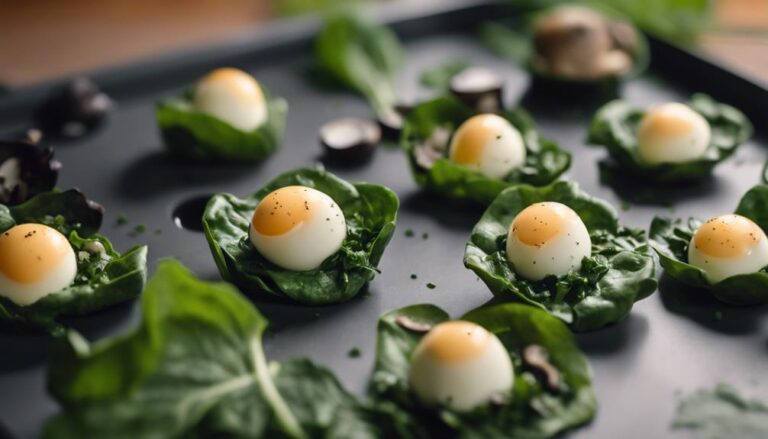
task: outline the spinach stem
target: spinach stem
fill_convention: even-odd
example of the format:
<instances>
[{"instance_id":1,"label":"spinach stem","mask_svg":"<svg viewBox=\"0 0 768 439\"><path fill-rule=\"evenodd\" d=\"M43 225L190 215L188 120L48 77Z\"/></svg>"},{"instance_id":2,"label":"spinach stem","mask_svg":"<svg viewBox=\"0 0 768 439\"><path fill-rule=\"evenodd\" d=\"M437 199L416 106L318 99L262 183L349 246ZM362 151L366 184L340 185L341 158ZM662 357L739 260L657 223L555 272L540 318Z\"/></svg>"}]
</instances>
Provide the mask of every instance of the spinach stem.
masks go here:
<instances>
[{"instance_id":1,"label":"spinach stem","mask_svg":"<svg viewBox=\"0 0 768 439\"><path fill-rule=\"evenodd\" d=\"M265 357L260 341L255 340L251 342L251 353L254 371L258 385L267 400L270 404L274 412L278 422L288 436L297 439L304 439L308 437L290 409L282 398L273 381Z\"/></svg>"}]
</instances>

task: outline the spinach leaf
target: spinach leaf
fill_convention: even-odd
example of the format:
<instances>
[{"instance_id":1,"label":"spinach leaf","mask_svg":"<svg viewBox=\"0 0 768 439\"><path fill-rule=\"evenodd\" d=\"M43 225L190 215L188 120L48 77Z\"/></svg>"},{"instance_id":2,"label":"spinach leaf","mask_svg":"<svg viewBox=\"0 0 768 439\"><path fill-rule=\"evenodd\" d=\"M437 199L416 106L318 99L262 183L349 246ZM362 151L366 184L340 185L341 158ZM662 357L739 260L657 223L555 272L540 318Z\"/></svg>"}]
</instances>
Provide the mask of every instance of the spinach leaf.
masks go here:
<instances>
[{"instance_id":1,"label":"spinach leaf","mask_svg":"<svg viewBox=\"0 0 768 439\"><path fill-rule=\"evenodd\" d=\"M374 398L393 402L405 412L409 413L430 434L424 435L420 430L412 430L424 437L457 437L461 438L504 437L551 437L590 421L596 410L596 400L591 383L591 370L584 355L579 350L570 331L562 322L539 309L521 304L502 304L472 311L461 318L479 324L498 336L509 352L515 367L515 384L511 403L503 405L489 405L468 413L456 413L444 408L434 409L422 406L410 389L408 374L411 355L425 332L415 332L397 323L403 319L430 327L449 319L447 313L433 305L422 304L406 307L383 315L378 322L377 355L371 390ZM535 376L523 368L521 362L522 349L533 344L541 346L547 350L552 365L559 370L563 378L560 391L556 393L547 390Z\"/></svg>"},{"instance_id":2,"label":"spinach leaf","mask_svg":"<svg viewBox=\"0 0 768 439\"><path fill-rule=\"evenodd\" d=\"M9 207L0 204L0 233L20 223L41 223L55 228L67 237L77 257L77 276L70 286L48 295L29 305L21 306L4 297L0 297L0 325L13 329L26 328L40 329L59 335L64 329L57 319L61 316L84 315L137 297L145 284L147 246L134 246L122 255L115 250L107 238L97 234L103 215L103 208L89 200L81 192L74 190L42 193L21 204ZM97 250L103 246L103 252Z\"/></svg>"},{"instance_id":3,"label":"spinach leaf","mask_svg":"<svg viewBox=\"0 0 768 439\"><path fill-rule=\"evenodd\" d=\"M452 78L459 73L468 68L471 64L466 60L462 58L458 58L443 62L443 63L430 68L422 72L419 78L420 82L423 86L427 87L442 94L446 94L450 92L450 83Z\"/></svg>"},{"instance_id":4,"label":"spinach leaf","mask_svg":"<svg viewBox=\"0 0 768 439\"><path fill-rule=\"evenodd\" d=\"M363 95L378 114L385 113L394 106L396 99L394 76L402 61L402 50L396 35L389 29L374 23L364 16L349 11L330 15L327 19L315 42L314 50L316 63L321 72Z\"/></svg>"},{"instance_id":5,"label":"spinach leaf","mask_svg":"<svg viewBox=\"0 0 768 439\"><path fill-rule=\"evenodd\" d=\"M0 203L7 205L13 205L21 203L38 194L52 190L56 184L61 163L54 159L54 149L50 146L44 148L29 140L0 140Z\"/></svg>"},{"instance_id":6,"label":"spinach leaf","mask_svg":"<svg viewBox=\"0 0 768 439\"><path fill-rule=\"evenodd\" d=\"M706 439L719 439L729 437L760 439L768 436L768 404L757 400L747 400L726 384L718 384L712 389L701 389L683 399L678 406L672 428L696 431L696 437Z\"/></svg>"},{"instance_id":7,"label":"spinach leaf","mask_svg":"<svg viewBox=\"0 0 768 439\"><path fill-rule=\"evenodd\" d=\"M477 113L456 99L447 96L423 103L414 108L407 116L401 142L408 156L412 172L417 183L422 186L445 197L461 200L466 200L482 204L488 204L506 187L521 183L539 186L548 184L555 180L569 168L572 156L553 142L539 137L531 117L522 109L501 112L500 115L509 121L522 135L526 149L526 160L522 167L515 169L502 180L492 178L453 162L447 158L450 135L463 122Z\"/></svg>"},{"instance_id":8,"label":"spinach leaf","mask_svg":"<svg viewBox=\"0 0 768 439\"><path fill-rule=\"evenodd\" d=\"M62 338L53 355L53 361L48 373L48 388L63 410L47 423L43 438L107 437L122 438L195 437L286 437L368 438L385 437L397 422L384 410L360 403L343 389L330 372L306 360L291 360L280 364L267 362L262 347L262 336L269 322L230 284L199 281L177 261L162 261L142 296L142 322L135 331L91 344L72 331Z\"/></svg>"},{"instance_id":9,"label":"spinach leaf","mask_svg":"<svg viewBox=\"0 0 768 439\"><path fill-rule=\"evenodd\" d=\"M243 199L227 194L219 194L212 197L207 206L202 221L205 234L217 265L223 278L234 283L247 292L261 292L289 298L298 302L315 305L343 302L355 296L365 284L371 280L377 271L376 267L394 231L399 201L392 191L382 186L368 183L350 184L325 171L310 169L300 169L282 174L257 192ZM274 190L289 185L301 185L317 189L329 195L343 211L347 225L347 236L340 250L324 261L318 269L306 271L285 270L266 260L253 248L248 236L251 217L260 200Z\"/></svg>"},{"instance_id":10,"label":"spinach leaf","mask_svg":"<svg viewBox=\"0 0 768 439\"><path fill-rule=\"evenodd\" d=\"M518 186L506 189L493 201L474 228L465 249L464 264L481 278L495 295L542 308L564 321L575 331L590 331L618 322L628 315L634 303L650 295L656 290L655 265L642 230L626 228L619 225L616 213L610 205L583 192L572 182L560 181L545 187ZM516 274L507 261L506 244L509 227L516 215L531 204L544 201L556 201L571 207L580 217L588 229L592 243L592 255L583 260L581 269L559 277L549 276L539 281L530 281Z\"/></svg>"},{"instance_id":11,"label":"spinach leaf","mask_svg":"<svg viewBox=\"0 0 768 439\"><path fill-rule=\"evenodd\" d=\"M768 266L757 272L733 276L714 284L708 281L703 270L688 263L688 247L695 233L703 222L690 217L687 221L678 219L674 220L667 218L657 217L652 220L649 234L653 248L659 256L660 263L666 275L677 282L692 287L707 290L720 301L735 305L746 305L768 303ZM768 230L768 186L758 185L746 193L739 202L735 212L752 220L764 230Z\"/></svg>"},{"instance_id":12,"label":"spinach leaf","mask_svg":"<svg viewBox=\"0 0 768 439\"><path fill-rule=\"evenodd\" d=\"M266 96L268 117L264 124L251 131L244 131L214 116L196 110L186 98L177 98L158 102L156 109L156 116L165 148L175 154L197 160L209 160L243 162L254 162L264 160L276 150L282 139L288 107L285 100L278 98L270 98L268 92L264 90Z\"/></svg>"},{"instance_id":13,"label":"spinach leaf","mask_svg":"<svg viewBox=\"0 0 768 439\"><path fill-rule=\"evenodd\" d=\"M716 165L731 156L739 145L748 139L752 132L752 127L745 115L733 107L715 101L709 96L702 94L696 94L691 97L688 105L703 116L710 124L712 132L709 146L700 158L688 162L652 164L644 162L637 153L637 140L636 135L637 127L645 112L622 100L618 100L610 102L598 110L590 125L587 139L589 143L605 147L612 158L620 165L628 171L657 183L665 183L702 178L710 174Z\"/></svg>"}]
</instances>

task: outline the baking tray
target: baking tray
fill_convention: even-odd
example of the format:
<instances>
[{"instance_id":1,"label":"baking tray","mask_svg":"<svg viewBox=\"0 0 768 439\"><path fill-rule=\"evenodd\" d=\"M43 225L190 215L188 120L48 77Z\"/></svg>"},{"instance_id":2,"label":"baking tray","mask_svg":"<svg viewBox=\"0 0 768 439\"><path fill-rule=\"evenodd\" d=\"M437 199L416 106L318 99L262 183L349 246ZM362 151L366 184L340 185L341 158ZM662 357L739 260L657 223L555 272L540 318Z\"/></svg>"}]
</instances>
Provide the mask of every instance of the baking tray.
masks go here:
<instances>
[{"instance_id":1,"label":"baking tray","mask_svg":"<svg viewBox=\"0 0 768 439\"><path fill-rule=\"evenodd\" d=\"M332 118L369 113L366 102L349 92L317 89L310 81L311 39L320 22L313 17L265 26L220 44L90 74L119 104L106 127L87 138L57 143L57 157L64 163L58 186L80 188L107 207L103 231L121 250L139 242L149 244L151 268L160 257L178 257L204 279L220 279L203 234L175 227L171 214L177 204L199 195L225 190L243 197L283 171L321 162L316 130ZM669 429L679 395L724 381L753 395L768 397L768 388L764 382L768 325L765 308L729 308L707 298L672 294L663 279L659 292L637 304L626 321L600 331L576 336L592 365L600 409L593 423L568 435L579 438L639 438L686 437ZM363 394L372 367L376 320L382 312L413 303L433 302L457 316L492 299L489 291L462 263L464 244L481 211L454 206L420 191L412 180L404 155L398 149L381 147L372 161L358 168L328 168L345 179L385 184L397 192L402 202L397 230L368 293L342 305L314 308L256 300L256 304L273 323L265 342L268 357L276 360L304 355L331 368L351 391ZM573 103L531 90L531 79L521 68L491 54L474 40L475 26L489 19L514 19L515 9L483 2L442 1L438 4L383 6L374 15L393 26L406 47L406 63L399 78L401 96L424 98L431 94L419 86L417 77L424 69L457 57L500 71L506 79L505 101L511 106L521 102L532 112L543 135L556 139L575 156L569 176L590 193L621 207L617 193L634 193L626 184L602 184L597 163L605 157L604 150L584 146L585 130L596 104ZM176 95L206 71L225 64L245 68L291 105L282 149L262 164L237 166L185 163L164 154L154 119L154 103L158 98ZM655 214L705 217L732 211L739 197L758 180L768 144L762 124L768 97L765 88L710 61L666 43L651 38L652 62L649 72L625 85L621 96L641 105L686 98L693 91L703 91L744 110L757 126L757 135L715 171L714 179L664 192L656 205L633 205L619 214L627 225L646 228ZM0 421L18 438L36 437L44 420L58 409L46 394L44 377L51 339L41 336L1 336L0 341ZM56 82L10 93L0 98L0 134L13 134L28 126L32 110ZM135 302L70 322L91 340L124 331L139 320ZM147 224L147 232L135 238L128 235L136 224ZM359 359L346 355L353 346L361 350ZM119 215L126 214L129 224L115 225ZM723 311L720 322L713 317L717 310ZM407 228L416 232L414 237L404 236ZM425 287L428 281L438 285L434 290Z\"/></svg>"}]
</instances>

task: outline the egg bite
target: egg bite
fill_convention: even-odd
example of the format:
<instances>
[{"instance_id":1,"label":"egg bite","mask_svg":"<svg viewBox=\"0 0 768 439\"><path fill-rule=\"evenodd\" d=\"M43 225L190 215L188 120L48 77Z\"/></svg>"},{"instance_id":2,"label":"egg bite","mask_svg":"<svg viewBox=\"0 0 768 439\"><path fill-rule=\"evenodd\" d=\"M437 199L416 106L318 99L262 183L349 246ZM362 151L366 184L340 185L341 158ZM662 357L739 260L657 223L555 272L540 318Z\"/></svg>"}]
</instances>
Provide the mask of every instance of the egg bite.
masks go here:
<instances>
[{"instance_id":1,"label":"egg bite","mask_svg":"<svg viewBox=\"0 0 768 439\"><path fill-rule=\"evenodd\" d=\"M508 261L516 273L529 280L540 280L549 275L562 276L573 270L580 270L583 258L591 256L591 241L588 230L576 212L566 205L555 202L541 202L528 206L515 217L510 226L506 248Z\"/></svg>"},{"instance_id":2,"label":"egg bite","mask_svg":"<svg viewBox=\"0 0 768 439\"><path fill-rule=\"evenodd\" d=\"M689 245L688 252L688 262L704 271L708 280L713 284L736 275L757 272L768 265L768 241L764 232L760 227L748 218L735 214L729 214L713 218L701 225L694 235Z\"/></svg>"},{"instance_id":3,"label":"egg bite","mask_svg":"<svg viewBox=\"0 0 768 439\"><path fill-rule=\"evenodd\" d=\"M243 71L235 68L218 68L209 73L198 82L194 90L193 105L198 111L206 113L216 117L243 131L251 131L262 125L267 119L268 114L266 101L261 86L254 77Z\"/></svg>"},{"instance_id":4,"label":"egg bite","mask_svg":"<svg viewBox=\"0 0 768 439\"><path fill-rule=\"evenodd\" d=\"M514 169L521 166L525 162L526 152L521 133L504 118L494 114L481 114L472 117L462 123L453 136L449 148L449 157L451 161L470 168L492 178L503 179Z\"/></svg>"},{"instance_id":5,"label":"egg bite","mask_svg":"<svg viewBox=\"0 0 768 439\"><path fill-rule=\"evenodd\" d=\"M273 191L261 200L253 215L249 233L251 242L257 251L271 262L285 269L297 271L305 271L314 269L320 266L322 262L340 249L347 233L345 217L337 203L325 193L312 188L301 186L288 186Z\"/></svg>"},{"instance_id":6,"label":"egg bite","mask_svg":"<svg viewBox=\"0 0 768 439\"><path fill-rule=\"evenodd\" d=\"M71 285L77 274L77 262L75 253L67 238L55 229L45 225L28 223L17 225L0 234L0 295L9 299L17 305L26 306L34 303L49 294L57 292Z\"/></svg>"},{"instance_id":7,"label":"egg bite","mask_svg":"<svg viewBox=\"0 0 768 439\"><path fill-rule=\"evenodd\" d=\"M639 123L637 130L638 155L644 161L651 164L684 162L694 160L702 156L705 152L710 142L711 136L711 128L707 120L700 114L684 104L678 103L665 103L647 111Z\"/></svg>"},{"instance_id":8,"label":"egg bite","mask_svg":"<svg viewBox=\"0 0 768 439\"><path fill-rule=\"evenodd\" d=\"M510 395L514 384L514 370L509 354L498 338L479 325L464 321L449 321L435 326L422 339L412 354L409 375L410 384L417 397L426 405L442 405L457 411L468 411L501 397L504 398Z\"/></svg>"}]
</instances>

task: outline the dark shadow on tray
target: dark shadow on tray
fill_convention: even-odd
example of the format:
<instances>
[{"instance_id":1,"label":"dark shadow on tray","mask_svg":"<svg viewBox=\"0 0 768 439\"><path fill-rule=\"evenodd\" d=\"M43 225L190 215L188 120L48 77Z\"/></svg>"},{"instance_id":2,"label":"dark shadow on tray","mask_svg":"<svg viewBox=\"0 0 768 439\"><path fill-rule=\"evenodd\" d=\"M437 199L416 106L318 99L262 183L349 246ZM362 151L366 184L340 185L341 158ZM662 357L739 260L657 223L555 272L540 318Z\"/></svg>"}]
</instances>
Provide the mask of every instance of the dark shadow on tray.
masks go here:
<instances>
[{"instance_id":1,"label":"dark shadow on tray","mask_svg":"<svg viewBox=\"0 0 768 439\"><path fill-rule=\"evenodd\" d=\"M233 181L254 173L261 167L264 162L256 163L227 163L207 161L195 161L170 154L158 147L157 151L148 154L129 164L118 178L117 184L119 192L127 197L135 199L143 199L159 195L163 192L170 192L183 188L187 188L219 182Z\"/></svg>"},{"instance_id":2,"label":"dark shadow on tray","mask_svg":"<svg viewBox=\"0 0 768 439\"><path fill-rule=\"evenodd\" d=\"M448 200L426 190L417 190L401 197L401 210L411 212L420 215L429 216L445 227L456 230L462 230L471 231L483 213L486 208L476 203L462 202L452 200Z\"/></svg>"},{"instance_id":3,"label":"dark shadow on tray","mask_svg":"<svg viewBox=\"0 0 768 439\"><path fill-rule=\"evenodd\" d=\"M0 357L0 372L7 372L21 370L45 363L47 361L51 345L54 341L49 335L40 332L26 333L19 331L7 332L4 328L4 332L0 334L0 352L4 352Z\"/></svg>"},{"instance_id":4,"label":"dark shadow on tray","mask_svg":"<svg viewBox=\"0 0 768 439\"><path fill-rule=\"evenodd\" d=\"M14 439L14 436L7 427L6 427L4 423L0 422L0 439Z\"/></svg>"},{"instance_id":5,"label":"dark shadow on tray","mask_svg":"<svg viewBox=\"0 0 768 439\"><path fill-rule=\"evenodd\" d=\"M633 346L637 346L644 340L648 333L649 324L644 316L631 313L627 318L616 324L592 332L575 334L576 341L580 347L586 354L596 356L616 354L629 351Z\"/></svg>"},{"instance_id":6,"label":"dark shadow on tray","mask_svg":"<svg viewBox=\"0 0 768 439\"><path fill-rule=\"evenodd\" d=\"M660 279L659 291L664 307L671 312L686 317L711 330L726 334L746 334L754 332L760 328L762 318L765 314L766 306L735 306L726 304L717 300L707 291L688 287L673 280L664 274Z\"/></svg>"},{"instance_id":7,"label":"dark shadow on tray","mask_svg":"<svg viewBox=\"0 0 768 439\"><path fill-rule=\"evenodd\" d=\"M625 201L635 204L669 207L680 201L706 197L716 192L717 186L717 179L710 177L688 182L677 182L673 184L661 185L649 184L646 179L630 175L617 164L608 158L598 162L600 184L611 188L618 197Z\"/></svg>"},{"instance_id":8,"label":"dark shadow on tray","mask_svg":"<svg viewBox=\"0 0 768 439\"><path fill-rule=\"evenodd\" d=\"M61 323L78 331L89 341L95 341L118 332L123 332L124 328L129 325L134 319L138 317L139 299L135 299L115 305L88 315L72 317L60 318Z\"/></svg>"},{"instance_id":9,"label":"dark shadow on tray","mask_svg":"<svg viewBox=\"0 0 768 439\"><path fill-rule=\"evenodd\" d=\"M616 87L565 83L544 78L533 76L530 84L521 97L518 104L534 115L545 115L548 119L567 120L587 120L592 117L596 110L608 101L618 98L618 92Z\"/></svg>"},{"instance_id":10,"label":"dark shadow on tray","mask_svg":"<svg viewBox=\"0 0 768 439\"><path fill-rule=\"evenodd\" d=\"M358 160L343 160L323 154L318 155L314 160L329 171L334 172L348 170L359 170L367 168L372 164L377 153L375 152L368 157ZM377 145L376 148L378 148L382 145Z\"/></svg>"}]
</instances>

